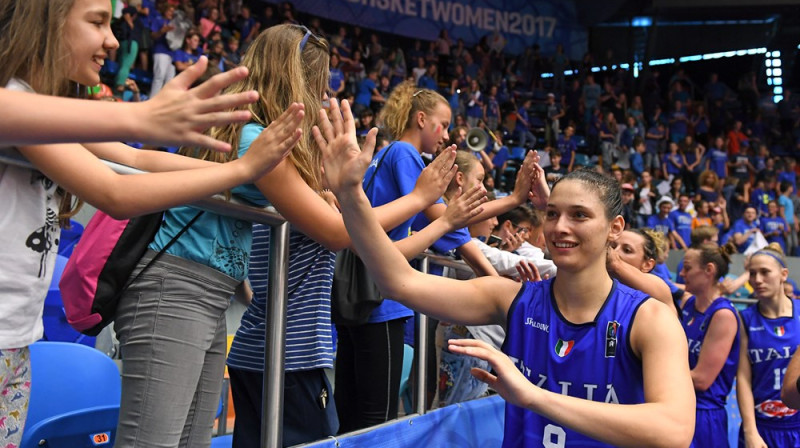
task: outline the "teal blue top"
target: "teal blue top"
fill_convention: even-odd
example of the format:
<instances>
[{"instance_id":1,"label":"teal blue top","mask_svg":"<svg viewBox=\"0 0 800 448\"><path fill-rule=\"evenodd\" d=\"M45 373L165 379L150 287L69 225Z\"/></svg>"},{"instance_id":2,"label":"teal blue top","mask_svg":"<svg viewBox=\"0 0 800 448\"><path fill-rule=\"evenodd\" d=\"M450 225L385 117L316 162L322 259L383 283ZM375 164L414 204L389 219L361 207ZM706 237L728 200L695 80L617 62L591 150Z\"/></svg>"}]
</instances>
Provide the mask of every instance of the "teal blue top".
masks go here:
<instances>
[{"instance_id":1,"label":"teal blue top","mask_svg":"<svg viewBox=\"0 0 800 448\"><path fill-rule=\"evenodd\" d=\"M243 280L247 277L252 240L252 226L251 222L206 212L165 252L173 255L208 266L238 280ZM153 250L159 251L200 211L190 207L182 206L167 210L164 215L164 220L154 240L148 247ZM232 191L235 198L257 206L267 206L268 201L253 183L235 187ZM265 127L251 123L244 126L237 153L241 158L248 150L252 142Z\"/></svg>"}]
</instances>

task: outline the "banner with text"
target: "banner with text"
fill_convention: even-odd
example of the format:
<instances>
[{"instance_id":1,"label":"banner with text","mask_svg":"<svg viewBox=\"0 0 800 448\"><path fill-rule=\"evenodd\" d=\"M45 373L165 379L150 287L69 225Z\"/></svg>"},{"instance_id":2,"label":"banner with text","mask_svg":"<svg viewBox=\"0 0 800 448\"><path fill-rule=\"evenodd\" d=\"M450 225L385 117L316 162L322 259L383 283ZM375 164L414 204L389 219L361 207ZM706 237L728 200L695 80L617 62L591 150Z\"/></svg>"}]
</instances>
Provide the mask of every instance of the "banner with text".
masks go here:
<instances>
[{"instance_id":1,"label":"banner with text","mask_svg":"<svg viewBox=\"0 0 800 448\"><path fill-rule=\"evenodd\" d=\"M483 0L461 1L439 0L292 0L293 5L300 11L325 18L386 32L429 41L437 39L441 30L446 29L453 42L460 37L469 46L477 44L485 36L490 43L502 38L505 42L505 51L514 54L521 54L526 47L539 44L544 55L553 55L557 44L562 43L568 58L580 60L587 48L587 29L579 25L574 3L570 0Z\"/></svg>"}]
</instances>

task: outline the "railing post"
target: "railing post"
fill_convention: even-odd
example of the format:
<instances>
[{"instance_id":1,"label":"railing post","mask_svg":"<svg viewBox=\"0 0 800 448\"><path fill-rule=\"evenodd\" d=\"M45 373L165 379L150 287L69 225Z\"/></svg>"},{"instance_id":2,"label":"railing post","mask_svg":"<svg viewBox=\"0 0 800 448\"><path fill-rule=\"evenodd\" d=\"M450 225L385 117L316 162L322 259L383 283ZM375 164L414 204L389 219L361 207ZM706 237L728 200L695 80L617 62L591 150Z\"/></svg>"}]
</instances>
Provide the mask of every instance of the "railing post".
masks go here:
<instances>
[{"instance_id":1,"label":"railing post","mask_svg":"<svg viewBox=\"0 0 800 448\"><path fill-rule=\"evenodd\" d=\"M414 392L415 396L415 412L420 415L425 414L427 405L426 393L427 385L427 356L428 348L427 344L428 336L428 316L421 313L415 312L415 318L416 333L415 342L415 351L416 371ZM420 261L419 266L420 271L427 274L429 271L429 258L423 255Z\"/></svg>"},{"instance_id":2,"label":"railing post","mask_svg":"<svg viewBox=\"0 0 800 448\"><path fill-rule=\"evenodd\" d=\"M266 448L273 448L282 446L282 423L286 319L288 295L287 291L288 271L289 229L288 221L282 224L271 226L270 241L268 301L266 321L264 370L262 398L261 447Z\"/></svg>"}]
</instances>

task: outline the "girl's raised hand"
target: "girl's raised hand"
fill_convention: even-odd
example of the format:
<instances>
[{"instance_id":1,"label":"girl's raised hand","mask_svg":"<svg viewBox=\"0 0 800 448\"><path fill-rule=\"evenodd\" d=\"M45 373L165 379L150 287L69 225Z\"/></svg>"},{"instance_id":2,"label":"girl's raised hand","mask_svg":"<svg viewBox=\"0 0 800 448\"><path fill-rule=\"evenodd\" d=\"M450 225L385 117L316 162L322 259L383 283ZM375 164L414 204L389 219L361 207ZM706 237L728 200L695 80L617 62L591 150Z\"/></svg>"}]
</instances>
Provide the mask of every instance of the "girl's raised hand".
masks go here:
<instances>
[{"instance_id":1,"label":"girl's raised hand","mask_svg":"<svg viewBox=\"0 0 800 448\"><path fill-rule=\"evenodd\" d=\"M478 184L464 194L460 188L449 202L442 217L453 230L459 229L465 227L469 221L483 211L481 204L487 201L486 192L482 185Z\"/></svg>"},{"instance_id":2,"label":"girl's raised hand","mask_svg":"<svg viewBox=\"0 0 800 448\"><path fill-rule=\"evenodd\" d=\"M421 196L425 204L432 204L443 196L444 192L446 191L457 171L457 166L454 164L456 156L456 145L450 145L441 152L428 166L424 168L417 180L413 193Z\"/></svg>"},{"instance_id":3,"label":"girl's raised hand","mask_svg":"<svg viewBox=\"0 0 800 448\"><path fill-rule=\"evenodd\" d=\"M515 267L519 275L519 280L522 282L535 282L542 281L542 278L535 264L527 260L523 260Z\"/></svg>"},{"instance_id":4,"label":"girl's raised hand","mask_svg":"<svg viewBox=\"0 0 800 448\"><path fill-rule=\"evenodd\" d=\"M320 125L312 127L312 133L323 156L323 173L325 178L326 186L336 194L349 187L356 187L360 188L364 173L371 162L376 140L377 128L371 129L367 135L363 148L359 148L355 128L355 122L348 101L344 100L340 110L337 99L330 99L330 120L325 110L319 111Z\"/></svg>"},{"instance_id":5,"label":"girl's raised hand","mask_svg":"<svg viewBox=\"0 0 800 448\"><path fill-rule=\"evenodd\" d=\"M493 389L499 393L507 402L526 409L535 400L536 386L528 380L514 364L508 356L483 341L472 339L450 339L448 343L448 348L451 352L471 356L488 361L495 373L494 375L482 369L472 368L470 373L477 379L488 384Z\"/></svg>"},{"instance_id":6,"label":"girl's raised hand","mask_svg":"<svg viewBox=\"0 0 800 448\"><path fill-rule=\"evenodd\" d=\"M529 198L532 187L533 176L535 172L534 166L539 160L538 151L532 150L527 153L522 165L518 171L514 188L510 195L518 199L519 204L522 204Z\"/></svg>"},{"instance_id":7,"label":"girl's raised hand","mask_svg":"<svg viewBox=\"0 0 800 448\"><path fill-rule=\"evenodd\" d=\"M531 189L528 196L529 200L537 210L545 210L550 194L550 189L543 169L538 162L538 154L536 157L536 162L531 166L532 174Z\"/></svg>"},{"instance_id":8,"label":"girl's raised hand","mask_svg":"<svg viewBox=\"0 0 800 448\"><path fill-rule=\"evenodd\" d=\"M304 117L304 106L299 103L292 103L284 113L266 127L252 143L249 149L242 158L248 160L247 167L252 170L252 180L259 178L277 166L291 151L300 139L302 132L300 126Z\"/></svg>"},{"instance_id":9,"label":"girl's raised hand","mask_svg":"<svg viewBox=\"0 0 800 448\"><path fill-rule=\"evenodd\" d=\"M245 78L249 73L244 66L214 76L197 87L192 88L193 83L205 72L208 62L206 57L201 57L197 62L167 83L159 93L149 100L141 103L131 103L136 109L134 126L141 135L139 141L158 144L198 146L226 153L231 150L230 142L221 142L202 133L210 127L223 125L236 122L244 122L250 119L250 112L246 110L231 110L237 107L252 103L258 100L258 93L254 91L220 95L221 91L232 84Z\"/></svg>"}]
</instances>

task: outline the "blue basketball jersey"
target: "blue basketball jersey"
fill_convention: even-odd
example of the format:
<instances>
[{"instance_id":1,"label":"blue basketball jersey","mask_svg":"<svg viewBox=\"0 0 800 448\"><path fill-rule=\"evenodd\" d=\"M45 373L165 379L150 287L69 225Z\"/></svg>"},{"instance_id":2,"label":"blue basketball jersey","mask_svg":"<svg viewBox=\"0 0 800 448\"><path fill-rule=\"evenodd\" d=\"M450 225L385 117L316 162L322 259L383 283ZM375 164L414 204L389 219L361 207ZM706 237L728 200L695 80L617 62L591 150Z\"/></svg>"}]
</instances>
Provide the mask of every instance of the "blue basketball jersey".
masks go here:
<instances>
[{"instance_id":1,"label":"blue basketball jersey","mask_svg":"<svg viewBox=\"0 0 800 448\"><path fill-rule=\"evenodd\" d=\"M698 362L700 352L709 325L714 314L719 310L730 309L738 319L738 314L730 301L723 297L716 298L704 313L695 308L696 299L693 295L686 303L681 311L681 323L688 339L689 357L689 363L690 369L694 369ZM696 391L697 409L714 409L724 407L734 379L736 375L739 357L739 346L738 323L737 332L733 344L722 369L712 385L704 392Z\"/></svg>"},{"instance_id":2,"label":"blue basketball jersey","mask_svg":"<svg viewBox=\"0 0 800 448\"><path fill-rule=\"evenodd\" d=\"M782 425L793 426L800 424L800 413L796 410L787 407L779 398L784 375L790 360L800 341L800 317L795 300L792 300L792 316L768 319L759 312L757 303L752 305L740 313L748 339L748 356L752 370L752 386L757 422L781 422Z\"/></svg>"},{"instance_id":3,"label":"blue basketball jersey","mask_svg":"<svg viewBox=\"0 0 800 448\"><path fill-rule=\"evenodd\" d=\"M559 311L551 288L553 279L532 283L525 283L509 309L506 339L502 349L533 384L550 391L593 401L624 404L644 403L643 379L641 362L630 349L630 329L639 306L648 299L647 295L621 284L615 280L611 292L592 323L574 324L567 321ZM503 447L552 447L577 446L602 447L609 446L558 424L533 412L507 403L505 409L505 426Z\"/></svg>"}]
</instances>

